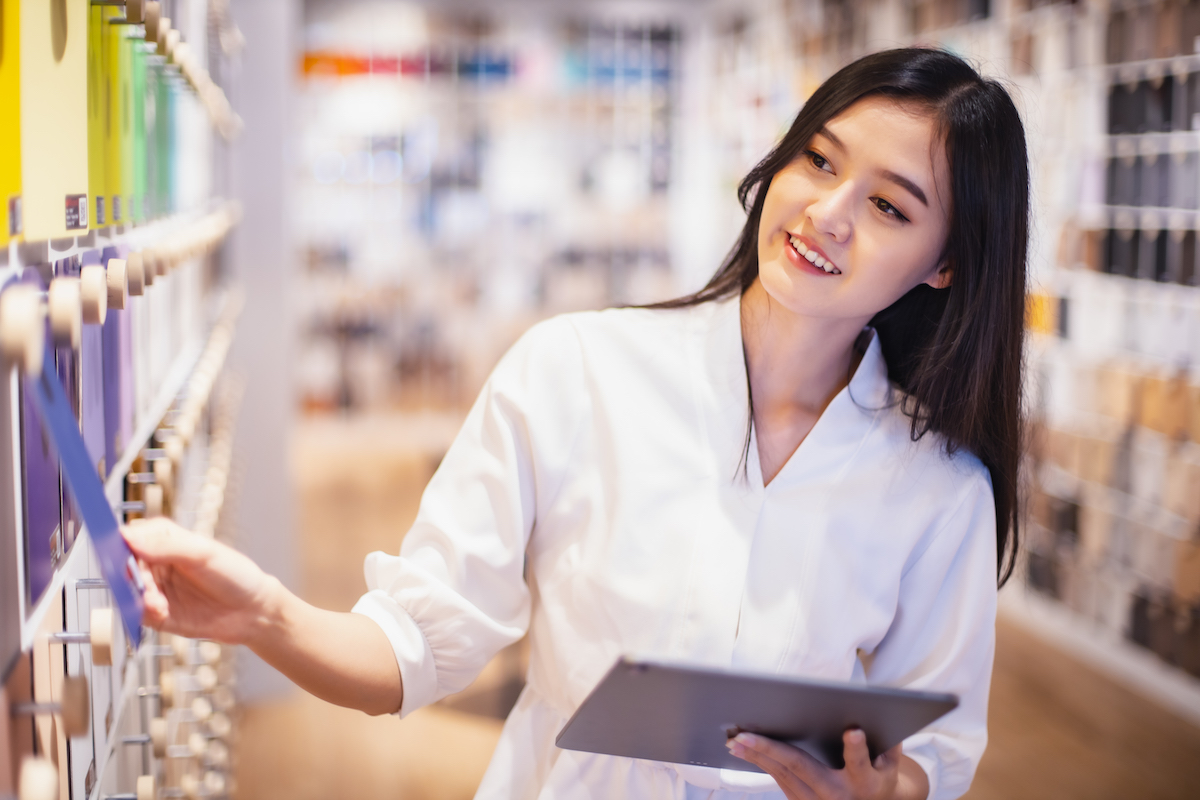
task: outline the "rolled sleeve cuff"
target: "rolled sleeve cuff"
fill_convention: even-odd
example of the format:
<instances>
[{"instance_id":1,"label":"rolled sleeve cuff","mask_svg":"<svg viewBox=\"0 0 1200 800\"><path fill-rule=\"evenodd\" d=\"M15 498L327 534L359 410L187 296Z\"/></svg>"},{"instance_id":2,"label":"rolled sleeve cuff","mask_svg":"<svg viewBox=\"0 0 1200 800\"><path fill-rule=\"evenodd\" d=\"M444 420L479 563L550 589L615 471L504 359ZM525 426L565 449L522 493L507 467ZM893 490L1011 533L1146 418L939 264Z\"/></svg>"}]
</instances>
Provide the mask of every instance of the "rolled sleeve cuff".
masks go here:
<instances>
[{"instance_id":1,"label":"rolled sleeve cuff","mask_svg":"<svg viewBox=\"0 0 1200 800\"><path fill-rule=\"evenodd\" d=\"M903 754L915 761L926 773L930 783L929 800L954 800L964 795L970 788L976 768L986 744L986 736L964 739L926 731L914 735L903 741Z\"/></svg>"},{"instance_id":2,"label":"rolled sleeve cuff","mask_svg":"<svg viewBox=\"0 0 1200 800\"><path fill-rule=\"evenodd\" d=\"M401 676L403 696L402 704L397 714L401 719L413 711L434 701L437 695L437 673L432 651L422 631L411 615L385 592L381 590L373 590L362 596L352 609L352 613L362 614L376 622L384 632L391 644Z\"/></svg>"},{"instance_id":3,"label":"rolled sleeve cuff","mask_svg":"<svg viewBox=\"0 0 1200 800\"><path fill-rule=\"evenodd\" d=\"M914 737L904 741L903 754L913 760L922 768L926 775L929 783L929 792L927 796L928 800L935 800L939 799L938 788L937 760L927 753L917 749L918 743ZM928 744L927 740L921 743Z\"/></svg>"}]
</instances>

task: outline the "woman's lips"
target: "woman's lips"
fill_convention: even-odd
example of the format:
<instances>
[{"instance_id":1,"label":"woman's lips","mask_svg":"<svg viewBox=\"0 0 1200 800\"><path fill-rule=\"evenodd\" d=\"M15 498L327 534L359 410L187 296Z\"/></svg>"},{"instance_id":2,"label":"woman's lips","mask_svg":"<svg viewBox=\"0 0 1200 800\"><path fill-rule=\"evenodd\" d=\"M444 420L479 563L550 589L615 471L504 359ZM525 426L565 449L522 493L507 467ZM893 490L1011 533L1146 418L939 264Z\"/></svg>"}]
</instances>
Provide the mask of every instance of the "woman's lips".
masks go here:
<instances>
[{"instance_id":1,"label":"woman's lips","mask_svg":"<svg viewBox=\"0 0 1200 800\"><path fill-rule=\"evenodd\" d=\"M788 235L789 247L801 261L806 262L822 274L835 275L840 275L841 271L832 261L828 259L815 248L808 246L801 238L789 233Z\"/></svg>"}]
</instances>

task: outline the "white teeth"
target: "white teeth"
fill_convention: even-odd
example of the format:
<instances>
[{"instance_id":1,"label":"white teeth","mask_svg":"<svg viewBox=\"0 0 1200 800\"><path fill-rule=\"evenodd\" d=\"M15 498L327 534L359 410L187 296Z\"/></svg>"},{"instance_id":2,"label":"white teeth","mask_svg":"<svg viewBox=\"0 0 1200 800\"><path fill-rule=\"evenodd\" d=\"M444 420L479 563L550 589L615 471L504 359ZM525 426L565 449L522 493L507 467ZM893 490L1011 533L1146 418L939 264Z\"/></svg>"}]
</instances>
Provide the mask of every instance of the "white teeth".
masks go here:
<instances>
[{"instance_id":1,"label":"white teeth","mask_svg":"<svg viewBox=\"0 0 1200 800\"><path fill-rule=\"evenodd\" d=\"M819 255L816 251L808 249L805 244L794 236L789 235L790 242L797 251L811 263L822 269L827 273L837 275L842 274L840 270L834 266L832 262Z\"/></svg>"}]
</instances>

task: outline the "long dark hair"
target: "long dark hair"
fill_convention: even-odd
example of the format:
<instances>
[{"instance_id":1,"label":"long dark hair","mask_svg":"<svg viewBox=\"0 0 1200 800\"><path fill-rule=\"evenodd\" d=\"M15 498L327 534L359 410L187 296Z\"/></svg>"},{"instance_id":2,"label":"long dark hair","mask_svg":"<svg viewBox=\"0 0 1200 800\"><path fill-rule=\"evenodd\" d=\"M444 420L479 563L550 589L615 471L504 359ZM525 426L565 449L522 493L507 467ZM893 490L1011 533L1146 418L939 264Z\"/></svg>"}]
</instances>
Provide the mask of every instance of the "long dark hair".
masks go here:
<instances>
[{"instance_id":1,"label":"long dark hair","mask_svg":"<svg viewBox=\"0 0 1200 800\"><path fill-rule=\"evenodd\" d=\"M1022 367L1029 202L1029 174L1024 129L1008 92L994 80L985 79L959 57L936 49L910 48L880 52L851 63L824 82L808 100L781 141L739 184L738 197L748 217L738 239L714 277L699 292L654 306L661 308L687 307L744 293L758 276L758 231L767 188L775 175L799 156L816 133L829 121L866 96L881 96L921 107L932 115L945 145L951 176L950 226L943 257L952 270L951 287L939 291L921 284L873 318L891 379L907 394L902 407L910 417L913 441L931 430L943 436L950 455L962 447L980 459L990 472L995 502L999 585L1004 585L1013 570L1019 536L1018 476L1022 437Z\"/></svg>"}]
</instances>

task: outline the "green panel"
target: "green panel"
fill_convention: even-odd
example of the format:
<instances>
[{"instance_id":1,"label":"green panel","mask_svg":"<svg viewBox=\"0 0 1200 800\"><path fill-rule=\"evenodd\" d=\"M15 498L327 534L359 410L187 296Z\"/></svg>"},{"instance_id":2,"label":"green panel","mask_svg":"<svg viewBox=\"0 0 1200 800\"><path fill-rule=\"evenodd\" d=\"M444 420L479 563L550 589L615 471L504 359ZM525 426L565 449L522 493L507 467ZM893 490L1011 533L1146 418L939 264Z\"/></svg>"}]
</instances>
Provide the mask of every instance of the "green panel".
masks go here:
<instances>
[{"instance_id":1,"label":"green panel","mask_svg":"<svg viewBox=\"0 0 1200 800\"><path fill-rule=\"evenodd\" d=\"M159 77L157 93L156 146L156 160L158 165L156 190L160 215L166 216L174 211L172 199L174 140L174 90L168 69L164 63L159 69Z\"/></svg>"},{"instance_id":2,"label":"green panel","mask_svg":"<svg viewBox=\"0 0 1200 800\"><path fill-rule=\"evenodd\" d=\"M156 78L154 96L155 105L153 146L154 156L153 187L155 216L167 216L171 211L171 175L172 91L167 65L159 59L155 59L154 72Z\"/></svg>"},{"instance_id":3,"label":"green panel","mask_svg":"<svg viewBox=\"0 0 1200 800\"><path fill-rule=\"evenodd\" d=\"M118 62L117 101L115 105L119 112L117 122L119 138L120 188L122 200L122 221L127 223L133 220L134 170L134 144L132 66L132 52L131 41L128 36L129 26L113 26L115 31L114 40L114 54Z\"/></svg>"}]
</instances>

